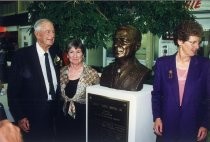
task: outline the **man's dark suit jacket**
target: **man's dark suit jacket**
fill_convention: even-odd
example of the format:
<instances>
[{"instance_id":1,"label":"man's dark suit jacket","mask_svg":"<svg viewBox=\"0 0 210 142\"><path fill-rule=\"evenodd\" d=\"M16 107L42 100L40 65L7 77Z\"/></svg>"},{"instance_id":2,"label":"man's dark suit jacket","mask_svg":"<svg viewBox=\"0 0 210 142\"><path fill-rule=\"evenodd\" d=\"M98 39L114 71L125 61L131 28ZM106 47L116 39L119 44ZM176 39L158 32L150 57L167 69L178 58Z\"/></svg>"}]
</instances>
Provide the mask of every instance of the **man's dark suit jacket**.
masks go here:
<instances>
[{"instance_id":1,"label":"man's dark suit jacket","mask_svg":"<svg viewBox=\"0 0 210 142\"><path fill-rule=\"evenodd\" d=\"M38 54L35 45L33 45L28 47L22 48L16 51L11 66L11 70L9 78L8 87L8 103L10 111L16 122L20 120L25 117L29 119L30 123L30 129L31 127L30 133L35 137L39 137L39 135L48 135L47 131L52 131L54 126L53 125L53 119L52 115L53 111L49 112L51 108L51 103L47 99L47 91L45 85L44 78L39 60ZM59 84L59 65L55 65L53 62L55 68L58 84ZM52 46L49 50L53 61L56 56ZM59 87L58 85L56 92L56 96L58 97L59 91ZM56 105L58 103L52 103Z\"/></svg>"}]
</instances>

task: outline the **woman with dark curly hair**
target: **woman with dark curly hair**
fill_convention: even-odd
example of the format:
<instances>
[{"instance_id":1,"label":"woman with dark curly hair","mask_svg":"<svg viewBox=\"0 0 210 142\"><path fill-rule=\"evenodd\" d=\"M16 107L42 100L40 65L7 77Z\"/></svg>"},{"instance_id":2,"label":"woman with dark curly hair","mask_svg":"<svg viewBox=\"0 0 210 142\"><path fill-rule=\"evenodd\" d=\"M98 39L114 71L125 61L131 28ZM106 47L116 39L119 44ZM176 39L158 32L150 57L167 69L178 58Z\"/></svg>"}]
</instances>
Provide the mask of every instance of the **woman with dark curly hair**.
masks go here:
<instances>
[{"instance_id":1,"label":"woman with dark curly hair","mask_svg":"<svg viewBox=\"0 0 210 142\"><path fill-rule=\"evenodd\" d=\"M208 59L197 55L197 51L202 38L203 30L200 24L194 21L184 21L175 28L174 33L174 43L178 48L178 52L174 55L162 57L158 58L155 65L155 77L153 86L152 97L152 105L154 124L154 131L157 136L157 141L162 142L191 142L202 141L206 139L207 133L208 110L207 101L210 96L210 81L209 77L210 73L210 64Z\"/></svg>"}]
</instances>

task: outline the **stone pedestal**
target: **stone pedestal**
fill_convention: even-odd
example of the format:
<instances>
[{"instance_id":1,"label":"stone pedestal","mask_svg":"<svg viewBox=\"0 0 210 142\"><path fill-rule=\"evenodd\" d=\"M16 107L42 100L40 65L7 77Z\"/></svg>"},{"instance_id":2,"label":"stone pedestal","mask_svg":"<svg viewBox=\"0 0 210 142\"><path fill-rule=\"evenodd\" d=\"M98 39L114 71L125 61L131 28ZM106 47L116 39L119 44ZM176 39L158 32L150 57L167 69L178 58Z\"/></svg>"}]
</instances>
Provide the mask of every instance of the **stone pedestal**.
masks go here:
<instances>
[{"instance_id":1,"label":"stone pedestal","mask_svg":"<svg viewBox=\"0 0 210 142\"><path fill-rule=\"evenodd\" d=\"M118 90L97 85L87 87L87 120L87 142L146 142L155 142L156 135L153 132L153 124L151 104L151 97L152 85L148 85L144 84L143 89L135 92L131 91Z\"/></svg>"}]
</instances>

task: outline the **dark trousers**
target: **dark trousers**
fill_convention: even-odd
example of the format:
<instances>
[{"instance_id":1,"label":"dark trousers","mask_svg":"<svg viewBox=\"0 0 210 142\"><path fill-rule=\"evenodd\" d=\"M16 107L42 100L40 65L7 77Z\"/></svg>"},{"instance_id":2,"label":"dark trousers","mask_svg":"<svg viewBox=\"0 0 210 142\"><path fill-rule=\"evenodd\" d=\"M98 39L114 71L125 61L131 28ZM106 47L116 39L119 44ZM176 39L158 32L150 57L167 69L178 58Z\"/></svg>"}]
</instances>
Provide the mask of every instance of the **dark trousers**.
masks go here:
<instances>
[{"instance_id":1,"label":"dark trousers","mask_svg":"<svg viewBox=\"0 0 210 142\"><path fill-rule=\"evenodd\" d=\"M47 102L46 104L39 108L36 109L38 109L37 112L31 117L29 117L30 129L31 130L27 133L23 132L23 136L24 142L55 142L56 129L55 126L56 108L56 106L54 102ZM37 113L38 112L40 113ZM36 117L35 115L36 114Z\"/></svg>"}]
</instances>

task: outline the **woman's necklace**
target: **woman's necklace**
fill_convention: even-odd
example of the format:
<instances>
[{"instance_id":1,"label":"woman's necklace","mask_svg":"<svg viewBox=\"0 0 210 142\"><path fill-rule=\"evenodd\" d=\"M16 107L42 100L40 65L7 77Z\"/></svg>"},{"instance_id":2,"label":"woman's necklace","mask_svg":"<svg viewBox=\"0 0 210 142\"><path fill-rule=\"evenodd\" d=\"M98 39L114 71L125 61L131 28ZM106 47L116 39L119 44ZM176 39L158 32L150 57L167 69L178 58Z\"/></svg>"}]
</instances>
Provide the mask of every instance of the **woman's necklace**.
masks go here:
<instances>
[{"instance_id":1,"label":"woman's necklace","mask_svg":"<svg viewBox=\"0 0 210 142\"><path fill-rule=\"evenodd\" d=\"M80 78L81 75L83 71L83 65L75 66L71 66L71 64L68 68L68 76L69 80L75 80L79 78Z\"/></svg>"}]
</instances>

